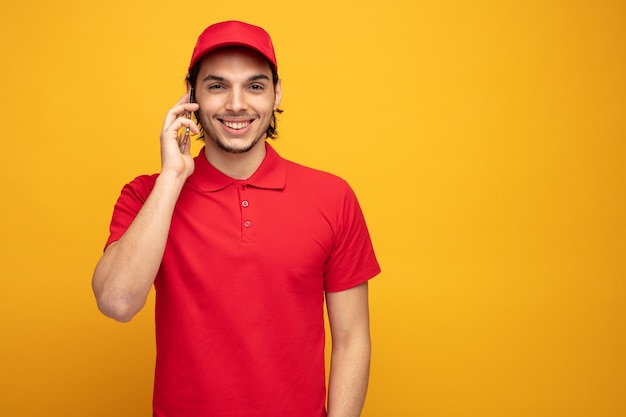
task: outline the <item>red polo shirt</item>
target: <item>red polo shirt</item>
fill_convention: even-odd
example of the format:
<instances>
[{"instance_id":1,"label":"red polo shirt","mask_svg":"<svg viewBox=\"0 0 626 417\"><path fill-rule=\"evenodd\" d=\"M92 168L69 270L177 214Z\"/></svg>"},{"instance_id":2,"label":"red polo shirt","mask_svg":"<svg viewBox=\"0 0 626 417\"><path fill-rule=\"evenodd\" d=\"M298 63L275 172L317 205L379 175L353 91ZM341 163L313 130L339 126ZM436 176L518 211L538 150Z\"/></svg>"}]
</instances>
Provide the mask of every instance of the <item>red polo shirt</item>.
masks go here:
<instances>
[{"instance_id":1,"label":"red polo shirt","mask_svg":"<svg viewBox=\"0 0 626 417\"><path fill-rule=\"evenodd\" d=\"M161 267L155 280L157 357L154 393L154 415L161 417L325 417L324 327L323 310L324 291L342 291L367 281L380 271L363 217L354 193L345 181L333 175L301 166L282 158L266 143L267 155L257 172L246 180L235 180L218 171L207 162L203 150L195 159L195 171L185 184L176 206ZM108 243L119 239L132 221L154 186L156 175L139 177L124 187L115 208Z\"/></svg>"}]
</instances>

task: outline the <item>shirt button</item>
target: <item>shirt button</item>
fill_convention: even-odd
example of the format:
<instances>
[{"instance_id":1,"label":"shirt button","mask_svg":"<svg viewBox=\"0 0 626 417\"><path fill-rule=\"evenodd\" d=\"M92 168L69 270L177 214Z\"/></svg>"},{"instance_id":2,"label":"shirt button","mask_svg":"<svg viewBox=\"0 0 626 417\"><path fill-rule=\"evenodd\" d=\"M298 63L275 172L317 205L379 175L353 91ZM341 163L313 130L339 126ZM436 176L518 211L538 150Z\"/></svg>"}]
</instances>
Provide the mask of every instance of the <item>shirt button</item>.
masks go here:
<instances>
[{"instance_id":1,"label":"shirt button","mask_svg":"<svg viewBox=\"0 0 626 417\"><path fill-rule=\"evenodd\" d=\"M248 220L247 219L244 223L244 225L247 229L248 228L251 226L251 222Z\"/></svg>"},{"instance_id":2,"label":"shirt button","mask_svg":"<svg viewBox=\"0 0 626 417\"><path fill-rule=\"evenodd\" d=\"M247 200L243 200L241 204L242 204L243 207L247 207L249 206L249 202Z\"/></svg>"}]
</instances>

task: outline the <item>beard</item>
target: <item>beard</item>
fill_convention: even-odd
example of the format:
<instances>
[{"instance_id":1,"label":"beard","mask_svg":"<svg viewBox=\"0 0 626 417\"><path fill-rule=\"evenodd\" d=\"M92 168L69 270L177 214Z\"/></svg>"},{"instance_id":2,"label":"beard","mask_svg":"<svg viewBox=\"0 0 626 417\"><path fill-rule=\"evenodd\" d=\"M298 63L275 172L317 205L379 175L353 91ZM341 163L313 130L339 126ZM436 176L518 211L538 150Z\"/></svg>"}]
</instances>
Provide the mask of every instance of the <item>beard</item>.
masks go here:
<instances>
[{"instance_id":1,"label":"beard","mask_svg":"<svg viewBox=\"0 0 626 417\"><path fill-rule=\"evenodd\" d=\"M255 138L248 146L241 148L230 146L220 139L217 135L213 135L208 132L208 139L215 143L218 148L228 153L237 154L242 154L248 152L255 147L255 146L265 135L261 135Z\"/></svg>"}]
</instances>

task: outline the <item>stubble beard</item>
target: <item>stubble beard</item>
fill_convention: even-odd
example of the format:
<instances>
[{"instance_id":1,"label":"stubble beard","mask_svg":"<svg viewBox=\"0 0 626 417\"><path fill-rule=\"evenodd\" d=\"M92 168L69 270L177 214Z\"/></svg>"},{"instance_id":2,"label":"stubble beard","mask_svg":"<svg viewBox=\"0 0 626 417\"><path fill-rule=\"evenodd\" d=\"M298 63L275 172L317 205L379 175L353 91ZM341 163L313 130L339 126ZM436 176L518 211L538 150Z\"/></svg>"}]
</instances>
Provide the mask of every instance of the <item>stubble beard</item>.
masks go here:
<instances>
[{"instance_id":1,"label":"stubble beard","mask_svg":"<svg viewBox=\"0 0 626 417\"><path fill-rule=\"evenodd\" d=\"M228 153L235 154L242 154L248 152L254 148L257 144L263 137L264 135L259 136L250 144L244 148L236 148L228 145L218 137L214 135L209 134L209 140L213 141L219 149Z\"/></svg>"}]
</instances>

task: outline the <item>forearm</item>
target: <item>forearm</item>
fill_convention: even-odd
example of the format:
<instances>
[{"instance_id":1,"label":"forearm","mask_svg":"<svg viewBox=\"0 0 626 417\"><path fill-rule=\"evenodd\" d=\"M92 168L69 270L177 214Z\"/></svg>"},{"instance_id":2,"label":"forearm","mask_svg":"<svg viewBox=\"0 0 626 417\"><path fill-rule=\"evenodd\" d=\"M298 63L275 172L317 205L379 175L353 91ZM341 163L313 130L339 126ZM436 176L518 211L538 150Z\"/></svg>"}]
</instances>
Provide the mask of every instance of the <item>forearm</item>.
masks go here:
<instances>
[{"instance_id":1,"label":"forearm","mask_svg":"<svg viewBox=\"0 0 626 417\"><path fill-rule=\"evenodd\" d=\"M128 321L143 307L161 263L169 231L173 211L184 182L183 178L170 175L160 175L151 193L134 220L122 237L108 247L95 269L92 282L99 309L106 315L119 321Z\"/></svg>"},{"instance_id":2,"label":"forearm","mask_svg":"<svg viewBox=\"0 0 626 417\"><path fill-rule=\"evenodd\" d=\"M371 349L370 345L369 332L361 332L360 334L352 335L341 341L338 346L334 341L331 357L328 398L328 417L359 417L364 403L369 379L370 353Z\"/></svg>"}]
</instances>

